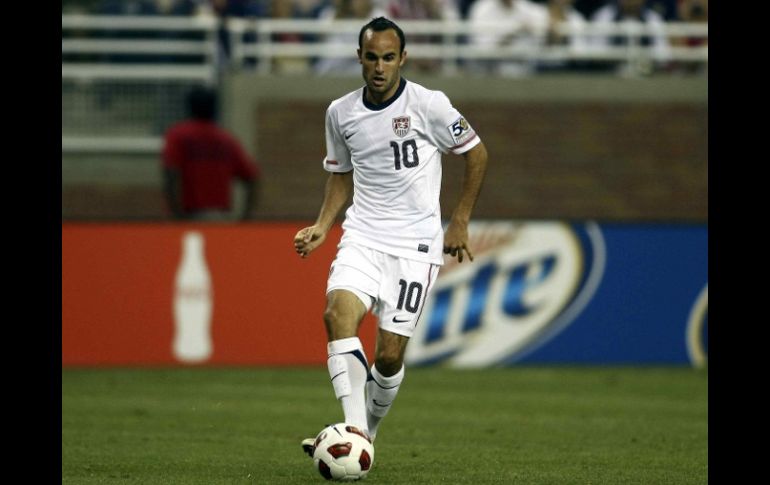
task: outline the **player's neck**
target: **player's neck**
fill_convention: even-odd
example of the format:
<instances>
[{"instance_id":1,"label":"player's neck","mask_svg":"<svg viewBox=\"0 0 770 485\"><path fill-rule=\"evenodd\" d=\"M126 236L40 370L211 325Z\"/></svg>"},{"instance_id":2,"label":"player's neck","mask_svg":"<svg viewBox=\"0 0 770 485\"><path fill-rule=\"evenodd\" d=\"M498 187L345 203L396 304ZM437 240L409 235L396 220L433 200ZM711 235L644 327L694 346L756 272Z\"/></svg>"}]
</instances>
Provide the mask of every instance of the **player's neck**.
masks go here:
<instances>
[{"instance_id":1,"label":"player's neck","mask_svg":"<svg viewBox=\"0 0 770 485\"><path fill-rule=\"evenodd\" d=\"M398 80L388 92L380 94L372 92L368 87L364 86L364 103L369 109L376 110L383 109L391 104L399 96L405 85L406 81L402 76L399 76Z\"/></svg>"},{"instance_id":2,"label":"player's neck","mask_svg":"<svg viewBox=\"0 0 770 485\"><path fill-rule=\"evenodd\" d=\"M387 92L383 93L376 93L369 89L368 88L366 93L367 101L373 104L378 105L382 104L386 102L396 95L398 91L401 84L401 76L399 75L398 79L394 84Z\"/></svg>"}]
</instances>

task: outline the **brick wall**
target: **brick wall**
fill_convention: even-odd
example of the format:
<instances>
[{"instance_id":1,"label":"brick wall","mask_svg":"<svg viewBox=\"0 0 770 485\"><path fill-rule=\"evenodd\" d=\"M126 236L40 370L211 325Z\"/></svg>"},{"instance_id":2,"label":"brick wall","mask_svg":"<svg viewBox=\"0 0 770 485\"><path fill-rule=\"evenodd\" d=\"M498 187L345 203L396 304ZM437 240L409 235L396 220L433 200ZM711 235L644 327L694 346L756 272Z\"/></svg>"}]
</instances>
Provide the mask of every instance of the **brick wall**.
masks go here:
<instances>
[{"instance_id":1,"label":"brick wall","mask_svg":"<svg viewBox=\"0 0 770 485\"><path fill-rule=\"evenodd\" d=\"M518 82L470 79L448 80L437 78L423 84L443 89L481 135L490 153L490 168L475 216L481 218L548 219L618 221L707 222L708 211L708 105L705 97L706 83L687 84L686 80L638 81L602 79L576 80L536 79ZM230 84L229 116L225 121L261 163L265 177L255 214L260 219L314 219L323 197L324 113L329 101L350 88L342 82L315 80L311 90L304 80L239 77ZM88 182L84 176L62 186L62 220L75 219L166 219L156 156L143 162L149 175L124 184L118 175L106 183L103 172ZM456 201L462 177L462 157L445 155L442 206L446 217ZM355 80L346 81L352 86L359 83Z\"/></svg>"},{"instance_id":2,"label":"brick wall","mask_svg":"<svg viewBox=\"0 0 770 485\"><path fill-rule=\"evenodd\" d=\"M488 175L475 215L485 218L552 218L646 221L706 221L708 212L707 162L707 106L690 104L593 103L523 103L466 102L457 105L483 138L490 155ZM324 152L323 123L324 103L308 102L292 103L262 102L255 135L266 177L263 197L258 213L266 217L313 218L321 202L325 177L321 164ZM463 159L448 154L444 159L444 181L442 193L442 207L446 216L456 201L462 177Z\"/></svg>"}]
</instances>

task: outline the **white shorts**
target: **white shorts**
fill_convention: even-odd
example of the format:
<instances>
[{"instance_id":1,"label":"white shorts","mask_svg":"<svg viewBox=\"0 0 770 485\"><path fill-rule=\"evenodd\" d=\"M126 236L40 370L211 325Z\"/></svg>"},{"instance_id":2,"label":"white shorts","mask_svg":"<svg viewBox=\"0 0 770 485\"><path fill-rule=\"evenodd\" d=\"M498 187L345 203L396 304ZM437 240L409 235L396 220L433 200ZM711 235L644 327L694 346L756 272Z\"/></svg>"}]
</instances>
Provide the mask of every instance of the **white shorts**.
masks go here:
<instances>
[{"instance_id":1,"label":"white shorts","mask_svg":"<svg viewBox=\"0 0 770 485\"><path fill-rule=\"evenodd\" d=\"M439 271L438 265L397 257L369 248L348 243L340 246L335 259L331 266L326 293L340 289L349 290L360 298L367 310L371 310L378 319L379 328L408 337L412 336L423 309L429 292L432 288Z\"/></svg>"}]
</instances>

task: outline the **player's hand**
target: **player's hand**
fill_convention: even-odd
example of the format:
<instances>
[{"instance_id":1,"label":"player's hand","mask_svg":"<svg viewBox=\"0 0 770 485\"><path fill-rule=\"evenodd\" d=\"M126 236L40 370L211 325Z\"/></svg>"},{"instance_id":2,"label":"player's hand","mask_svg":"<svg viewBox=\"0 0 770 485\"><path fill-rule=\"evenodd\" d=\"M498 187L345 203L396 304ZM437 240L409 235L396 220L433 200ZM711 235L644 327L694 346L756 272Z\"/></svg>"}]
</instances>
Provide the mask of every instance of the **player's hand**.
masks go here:
<instances>
[{"instance_id":1,"label":"player's hand","mask_svg":"<svg viewBox=\"0 0 770 485\"><path fill-rule=\"evenodd\" d=\"M467 224L460 223L452 221L447 228L444 237L444 245L443 252L452 256L458 258L458 262L462 263L464 258L463 253L467 253L468 258L473 262L473 256L468 246L468 233Z\"/></svg>"},{"instance_id":2,"label":"player's hand","mask_svg":"<svg viewBox=\"0 0 770 485\"><path fill-rule=\"evenodd\" d=\"M297 233L294 238L294 244L295 250L302 258L306 258L310 253L323 243L326 237L326 232L314 225L304 228Z\"/></svg>"}]
</instances>

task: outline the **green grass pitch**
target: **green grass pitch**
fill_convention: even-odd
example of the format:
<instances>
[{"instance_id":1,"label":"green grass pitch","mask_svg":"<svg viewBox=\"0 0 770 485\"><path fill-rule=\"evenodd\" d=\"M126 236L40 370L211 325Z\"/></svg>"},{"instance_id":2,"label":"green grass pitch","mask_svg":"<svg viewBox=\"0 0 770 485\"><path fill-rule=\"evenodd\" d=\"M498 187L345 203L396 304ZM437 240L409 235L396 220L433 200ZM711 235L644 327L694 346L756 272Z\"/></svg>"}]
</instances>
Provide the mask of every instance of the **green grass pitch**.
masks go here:
<instances>
[{"instance_id":1,"label":"green grass pitch","mask_svg":"<svg viewBox=\"0 0 770 485\"><path fill-rule=\"evenodd\" d=\"M437 368L409 368L400 393L379 431L373 468L365 482L375 484L668 484L703 484L708 482L708 371L679 367L521 367L466 371ZM62 369L62 484L325 484L299 446L301 439L315 435L325 424L343 420L325 368Z\"/></svg>"}]
</instances>

